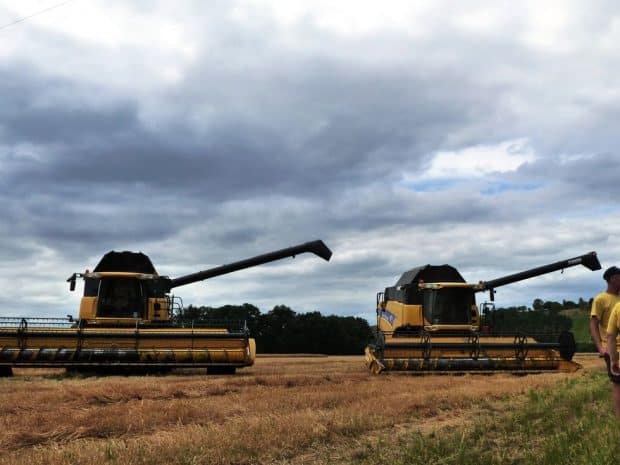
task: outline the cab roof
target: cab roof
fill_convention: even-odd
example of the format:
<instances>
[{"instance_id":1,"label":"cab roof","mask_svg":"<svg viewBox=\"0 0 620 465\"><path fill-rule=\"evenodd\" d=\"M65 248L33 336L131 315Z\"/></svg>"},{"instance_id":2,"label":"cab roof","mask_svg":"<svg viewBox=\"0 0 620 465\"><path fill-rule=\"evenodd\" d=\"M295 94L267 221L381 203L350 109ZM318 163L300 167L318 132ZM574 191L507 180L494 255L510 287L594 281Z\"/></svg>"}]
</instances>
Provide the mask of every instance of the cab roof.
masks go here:
<instances>
[{"instance_id":1,"label":"cab roof","mask_svg":"<svg viewBox=\"0 0 620 465\"><path fill-rule=\"evenodd\" d=\"M417 267L403 273L395 285L395 287L408 287L412 285L417 285L420 280L427 283L440 282L454 282L465 283L466 281L454 267L446 264L437 266L429 264Z\"/></svg>"},{"instance_id":2,"label":"cab roof","mask_svg":"<svg viewBox=\"0 0 620 465\"><path fill-rule=\"evenodd\" d=\"M125 272L149 274L155 274L156 271L149 257L141 252L122 251L122 252L110 251L104 255L93 271L96 272Z\"/></svg>"}]
</instances>

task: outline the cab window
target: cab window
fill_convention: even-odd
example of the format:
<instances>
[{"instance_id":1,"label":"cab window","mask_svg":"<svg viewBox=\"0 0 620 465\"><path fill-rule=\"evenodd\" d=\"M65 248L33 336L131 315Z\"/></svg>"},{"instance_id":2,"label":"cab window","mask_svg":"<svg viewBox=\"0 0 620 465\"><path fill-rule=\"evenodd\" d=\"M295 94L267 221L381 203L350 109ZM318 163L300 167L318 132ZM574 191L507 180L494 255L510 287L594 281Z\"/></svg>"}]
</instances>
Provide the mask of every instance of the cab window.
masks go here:
<instances>
[{"instance_id":1,"label":"cab window","mask_svg":"<svg viewBox=\"0 0 620 465\"><path fill-rule=\"evenodd\" d=\"M112 278L110 279L101 279L99 287L97 316L102 317L135 318L144 318L145 301L141 282L137 279L129 278Z\"/></svg>"}]
</instances>

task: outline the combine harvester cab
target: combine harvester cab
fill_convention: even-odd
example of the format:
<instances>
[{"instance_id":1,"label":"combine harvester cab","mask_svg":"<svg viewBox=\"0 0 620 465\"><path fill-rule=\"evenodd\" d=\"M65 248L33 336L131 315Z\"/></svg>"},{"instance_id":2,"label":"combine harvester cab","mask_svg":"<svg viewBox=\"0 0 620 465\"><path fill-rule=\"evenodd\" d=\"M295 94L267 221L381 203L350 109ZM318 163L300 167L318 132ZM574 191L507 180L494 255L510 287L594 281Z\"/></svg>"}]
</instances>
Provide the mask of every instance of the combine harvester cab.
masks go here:
<instances>
[{"instance_id":1,"label":"combine harvester cab","mask_svg":"<svg viewBox=\"0 0 620 465\"><path fill-rule=\"evenodd\" d=\"M255 340L251 338L245 322L222 322L197 325L176 318L183 309L179 299L169 295L174 288L236 271L308 252L327 260L331 258L331 251L322 241L317 240L176 278L158 275L149 257L141 253L112 251L106 254L92 272L74 273L68 280L71 290L75 290L77 278L84 279L84 294L81 300L78 319L26 318L0 317L0 375L10 376L14 367L61 367L78 370L117 371L165 370L175 368L207 368L208 373L234 373L237 368L253 365L256 354Z\"/></svg>"},{"instance_id":2,"label":"combine harvester cab","mask_svg":"<svg viewBox=\"0 0 620 465\"><path fill-rule=\"evenodd\" d=\"M594 251L583 255L485 282L467 283L456 269L449 265L435 266L429 265L418 267L404 273L395 285L377 294L377 339L375 344L367 347L365 353L366 363L370 371L377 374L383 371L409 371L423 373L452 372L481 372L504 371L518 373L534 373L546 371L572 372L581 367L571 360L575 352L575 341L572 333L564 331L558 334L536 333L525 334L516 328L511 332L497 332L482 322L475 298L476 292L489 291L492 301L497 287L581 264L593 271L602 268Z\"/></svg>"}]
</instances>

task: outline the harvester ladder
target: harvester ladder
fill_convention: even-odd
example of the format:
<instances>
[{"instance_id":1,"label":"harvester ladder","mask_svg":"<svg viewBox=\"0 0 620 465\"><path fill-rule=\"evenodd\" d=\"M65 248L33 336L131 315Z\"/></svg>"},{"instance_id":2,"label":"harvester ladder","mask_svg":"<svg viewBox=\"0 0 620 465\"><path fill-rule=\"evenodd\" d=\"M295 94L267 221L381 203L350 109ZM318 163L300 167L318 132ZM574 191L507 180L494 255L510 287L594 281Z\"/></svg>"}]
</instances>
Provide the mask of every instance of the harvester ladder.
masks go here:
<instances>
[{"instance_id":1,"label":"harvester ladder","mask_svg":"<svg viewBox=\"0 0 620 465\"><path fill-rule=\"evenodd\" d=\"M173 315L182 315L184 307L183 302L181 297L172 295L168 297L169 301L170 314Z\"/></svg>"}]
</instances>

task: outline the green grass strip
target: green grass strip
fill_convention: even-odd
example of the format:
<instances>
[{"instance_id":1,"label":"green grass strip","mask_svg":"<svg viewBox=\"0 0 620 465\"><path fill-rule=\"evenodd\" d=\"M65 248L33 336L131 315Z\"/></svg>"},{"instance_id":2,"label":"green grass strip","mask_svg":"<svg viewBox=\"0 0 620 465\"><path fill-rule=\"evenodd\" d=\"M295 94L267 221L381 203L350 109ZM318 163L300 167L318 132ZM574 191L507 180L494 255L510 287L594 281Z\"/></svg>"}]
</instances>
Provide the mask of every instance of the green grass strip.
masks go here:
<instances>
[{"instance_id":1,"label":"green grass strip","mask_svg":"<svg viewBox=\"0 0 620 465\"><path fill-rule=\"evenodd\" d=\"M374 450L358 463L425 465L496 465L516 464L539 465L602 465L620 463L620 423L613 414L610 395L610 385L606 376L598 373L569 380L551 388L539 391L531 391L523 403L523 397L505 400L501 408L486 408L482 404L478 415L473 416L470 424L456 429L441 429L428 434L418 432L390 443L380 443Z\"/></svg>"}]
</instances>

